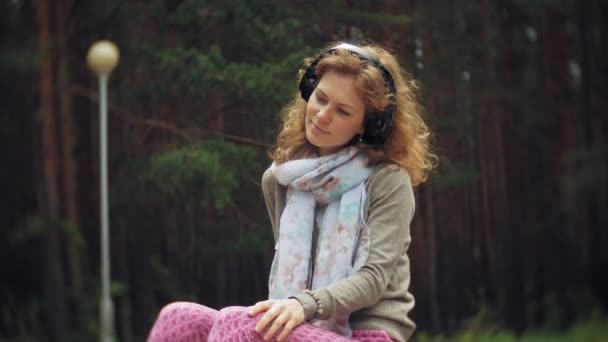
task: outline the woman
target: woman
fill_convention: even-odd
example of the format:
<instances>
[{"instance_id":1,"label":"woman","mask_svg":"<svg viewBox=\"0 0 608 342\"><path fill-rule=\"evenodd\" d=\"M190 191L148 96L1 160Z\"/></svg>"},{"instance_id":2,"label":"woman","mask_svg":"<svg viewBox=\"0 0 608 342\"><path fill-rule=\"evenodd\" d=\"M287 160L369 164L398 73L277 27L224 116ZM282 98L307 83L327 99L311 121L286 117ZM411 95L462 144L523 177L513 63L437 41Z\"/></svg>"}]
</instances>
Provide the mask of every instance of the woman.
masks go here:
<instances>
[{"instance_id":1,"label":"woman","mask_svg":"<svg viewBox=\"0 0 608 342\"><path fill-rule=\"evenodd\" d=\"M247 308L233 307L218 311L194 303L173 303L163 309L150 334L149 341L171 340L248 341L276 340L281 341L407 341L416 327L407 315L414 305L414 298L408 291L410 280L407 252L410 241L409 226L414 213L413 186L423 182L435 158L429 151L427 127L422 119L413 84L401 70L395 57L382 48L341 43L324 51L301 72L300 95L286 108L271 167L263 174L262 186L275 237L276 249L269 280L269 299Z\"/></svg>"}]
</instances>

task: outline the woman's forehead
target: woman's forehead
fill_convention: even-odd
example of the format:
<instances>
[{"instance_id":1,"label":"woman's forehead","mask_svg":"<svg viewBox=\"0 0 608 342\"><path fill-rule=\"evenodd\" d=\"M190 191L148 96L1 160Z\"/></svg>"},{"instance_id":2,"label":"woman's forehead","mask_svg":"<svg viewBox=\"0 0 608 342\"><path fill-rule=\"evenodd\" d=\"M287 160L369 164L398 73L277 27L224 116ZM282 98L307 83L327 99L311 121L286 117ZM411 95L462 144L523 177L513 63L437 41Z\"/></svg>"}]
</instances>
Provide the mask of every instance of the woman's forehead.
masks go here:
<instances>
[{"instance_id":1,"label":"woman's forehead","mask_svg":"<svg viewBox=\"0 0 608 342\"><path fill-rule=\"evenodd\" d=\"M356 80L355 76L332 71L329 71L323 75L317 87L322 93L333 98L337 101L353 106L364 106L364 101L359 90L356 85Z\"/></svg>"}]
</instances>

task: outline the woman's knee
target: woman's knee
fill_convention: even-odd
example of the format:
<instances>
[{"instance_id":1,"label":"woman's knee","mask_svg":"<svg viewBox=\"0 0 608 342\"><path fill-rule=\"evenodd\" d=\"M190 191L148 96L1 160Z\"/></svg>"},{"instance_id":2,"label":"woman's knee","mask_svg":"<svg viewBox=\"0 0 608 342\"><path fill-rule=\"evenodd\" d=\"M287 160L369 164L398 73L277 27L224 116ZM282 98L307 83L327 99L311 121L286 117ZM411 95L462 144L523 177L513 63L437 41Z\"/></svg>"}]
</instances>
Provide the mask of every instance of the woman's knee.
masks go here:
<instances>
[{"instance_id":1,"label":"woman's knee","mask_svg":"<svg viewBox=\"0 0 608 342\"><path fill-rule=\"evenodd\" d=\"M217 318L217 322L221 325L225 326L229 326L236 329L241 329L245 328L248 329L255 325L257 317L251 317L248 312L249 311L247 307L235 306L227 307L220 310Z\"/></svg>"},{"instance_id":2,"label":"woman's knee","mask_svg":"<svg viewBox=\"0 0 608 342\"><path fill-rule=\"evenodd\" d=\"M209 331L214 323L218 313L216 310L207 307L199 304L187 302L175 302L169 304L162 308L155 323L151 330L148 341L174 341L189 340L194 337L198 339L205 340Z\"/></svg>"},{"instance_id":3,"label":"woman's knee","mask_svg":"<svg viewBox=\"0 0 608 342\"><path fill-rule=\"evenodd\" d=\"M217 316L217 311L208 307L196 303L188 302L174 302L164 306L161 310L158 316L158 320L176 319L182 317L186 317L195 318L201 316Z\"/></svg>"},{"instance_id":4,"label":"woman's knee","mask_svg":"<svg viewBox=\"0 0 608 342\"><path fill-rule=\"evenodd\" d=\"M237 306L230 306L224 308L220 310L218 315L218 319L243 319L250 318L249 314L248 313L249 309L247 307Z\"/></svg>"},{"instance_id":5,"label":"woman's knee","mask_svg":"<svg viewBox=\"0 0 608 342\"><path fill-rule=\"evenodd\" d=\"M242 307L234 306L232 307L227 307L220 310L215 323L209 335L210 339L219 341L244 340L253 341L255 340L254 335L256 335L254 328L258 318L249 316L247 307Z\"/></svg>"}]
</instances>

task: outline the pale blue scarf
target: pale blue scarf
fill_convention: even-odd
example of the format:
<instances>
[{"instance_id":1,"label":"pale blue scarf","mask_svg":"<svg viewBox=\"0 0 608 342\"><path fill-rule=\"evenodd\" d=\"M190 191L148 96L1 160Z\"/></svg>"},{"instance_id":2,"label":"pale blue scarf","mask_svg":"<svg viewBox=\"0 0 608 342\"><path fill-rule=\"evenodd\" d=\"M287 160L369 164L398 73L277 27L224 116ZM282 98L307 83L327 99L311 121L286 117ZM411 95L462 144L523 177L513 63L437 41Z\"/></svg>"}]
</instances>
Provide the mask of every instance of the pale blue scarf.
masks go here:
<instances>
[{"instance_id":1,"label":"pale blue scarf","mask_svg":"<svg viewBox=\"0 0 608 342\"><path fill-rule=\"evenodd\" d=\"M269 281L269 299L284 299L300 293L307 288L316 205L327 206L322 217L317 222L319 230L315 263L311 289L322 288L348 276L357 270L366 262L369 249L369 232L366 230L364 235L365 243L361 243L362 229L368 229L362 219L362 210L365 200L365 182L372 171L368 165L369 159L355 147L348 147L334 154L310 159L292 160L279 165L272 164L271 169L279 183L288 187L287 192L286 205L280 220L279 235ZM312 323L348 336L351 332L348 326L348 317L336 317L332 319Z\"/></svg>"}]
</instances>

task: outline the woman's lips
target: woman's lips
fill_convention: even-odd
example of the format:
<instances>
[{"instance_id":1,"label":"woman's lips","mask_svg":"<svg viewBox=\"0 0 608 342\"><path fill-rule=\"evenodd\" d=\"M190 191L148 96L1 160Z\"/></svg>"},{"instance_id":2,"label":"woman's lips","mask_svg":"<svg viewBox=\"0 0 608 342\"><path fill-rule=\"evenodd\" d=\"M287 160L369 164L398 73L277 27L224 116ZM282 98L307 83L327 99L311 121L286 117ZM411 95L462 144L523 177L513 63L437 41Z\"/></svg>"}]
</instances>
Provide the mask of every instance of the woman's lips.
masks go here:
<instances>
[{"instance_id":1,"label":"woman's lips","mask_svg":"<svg viewBox=\"0 0 608 342\"><path fill-rule=\"evenodd\" d=\"M329 134L329 132L327 132L322 129L315 124L311 121L312 129L317 133Z\"/></svg>"}]
</instances>

